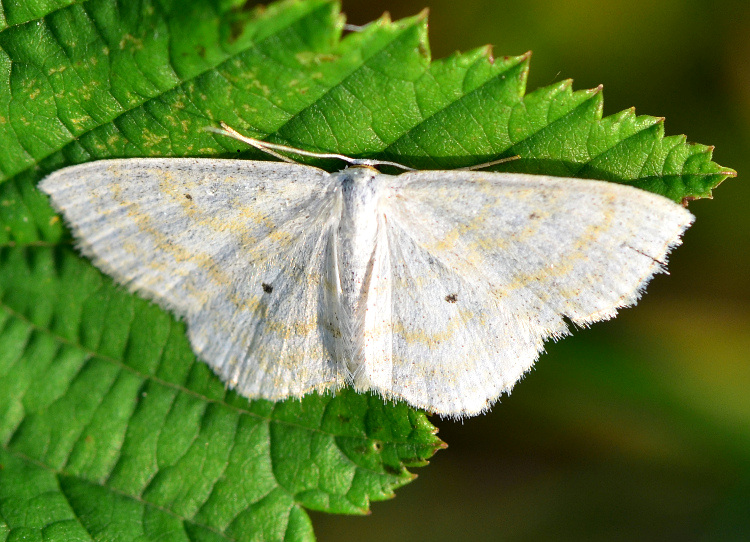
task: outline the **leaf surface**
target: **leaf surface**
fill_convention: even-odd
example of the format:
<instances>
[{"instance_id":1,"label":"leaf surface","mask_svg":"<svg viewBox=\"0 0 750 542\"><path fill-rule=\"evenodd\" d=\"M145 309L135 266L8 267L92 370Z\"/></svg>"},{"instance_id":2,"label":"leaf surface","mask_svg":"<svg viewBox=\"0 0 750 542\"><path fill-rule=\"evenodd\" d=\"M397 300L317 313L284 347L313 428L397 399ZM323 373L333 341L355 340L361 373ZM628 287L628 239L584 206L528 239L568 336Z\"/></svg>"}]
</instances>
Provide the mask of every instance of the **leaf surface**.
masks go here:
<instances>
[{"instance_id":1,"label":"leaf surface","mask_svg":"<svg viewBox=\"0 0 750 542\"><path fill-rule=\"evenodd\" d=\"M664 137L662 120L627 111L602 119L602 94L598 89L574 92L566 81L526 94L529 55L492 59L487 48L436 61L430 59L424 14L394 23L384 18L342 38L343 20L335 3L322 0L277 3L258 10L244 10L241 2L194 1L32 0L21 3L0 2L0 443L0 535L48 539L293 540L314 538L305 508L347 514L366 513L370 501L392 497L394 489L414 478L407 468L422 465L442 445L423 412L350 391L283 402L248 401L231 392L191 353L183 325L159 308L120 289L75 253L65 226L35 186L44 175L63 166L104 158L158 156L262 156L204 128L222 121L250 135L303 148L397 161L418 168L453 168L518 154L520 159L501 165L506 170L626 182L680 200L707 196L732 171L711 162L711 148L687 143L683 137Z\"/></svg>"}]
</instances>

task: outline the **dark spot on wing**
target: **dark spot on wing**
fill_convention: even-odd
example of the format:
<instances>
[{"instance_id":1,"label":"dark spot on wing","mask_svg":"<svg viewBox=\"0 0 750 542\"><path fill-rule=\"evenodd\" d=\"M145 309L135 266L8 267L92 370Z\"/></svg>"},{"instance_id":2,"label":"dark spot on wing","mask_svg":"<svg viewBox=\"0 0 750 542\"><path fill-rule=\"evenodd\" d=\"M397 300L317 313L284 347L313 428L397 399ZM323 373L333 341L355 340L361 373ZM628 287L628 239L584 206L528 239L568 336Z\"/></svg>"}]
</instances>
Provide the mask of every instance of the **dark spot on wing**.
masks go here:
<instances>
[{"instance_id":1,"label":"dark spot on wing","mask_svg":"<svg viewBox=\"0 0 750 542\"><path fill-rule=\"evenodd\" d=\"M446 301L450 303L456 303L458 298L457 294L455 293L454 293L447 295L445 298Z\"/></svg>"},{"instance_id":2,"label":"dark spot on wing","mask_svg":"<svg viewBox=\"0 0 750 542\"><path fill-rule=\"evenodd\" d=\"M273 287L269 284L266 283L262 283L262 288L265 293L272 293L273 291Z\"/></svg>"},{"instance_id":3,"label":"dark spot on wing","mask_svg":"<svg viewBox=\"0 0 750 542\"><path fill-rule=\"evenodd\" d=\"M188 193L186 193L185 196L185 198L191 201L193 200L192 196Z\"/></svg>"}]
</instances>

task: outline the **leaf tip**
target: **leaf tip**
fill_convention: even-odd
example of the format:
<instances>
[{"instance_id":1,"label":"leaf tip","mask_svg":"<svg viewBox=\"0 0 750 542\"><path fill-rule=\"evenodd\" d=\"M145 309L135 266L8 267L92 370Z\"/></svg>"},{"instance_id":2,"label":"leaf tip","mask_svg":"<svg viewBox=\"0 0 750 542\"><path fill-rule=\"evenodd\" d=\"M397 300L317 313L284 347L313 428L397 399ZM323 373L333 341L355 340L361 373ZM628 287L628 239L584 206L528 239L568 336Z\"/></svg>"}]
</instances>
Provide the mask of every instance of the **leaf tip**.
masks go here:
<instances>
[{"instance_id":1,"label":"leaf tip","mask_svg":"<svg viewBox=\"0 0 750 542\"><path fill-rule=\"evenodd\" d=\"M687 209L689 207L689 203L696 200L696 199L700 199L696 196L686 196L681 199L680 204L682 207ZM713 199L711 194L709 194L709 196L705 199Z\"/></svg>"},{"instance_id":2,"label":"leaf tip","mask_svg":"<svg viewBox=\"0 0 750 542\"><path fill-rule=\"evenodd\" d=\"M495 64L494 50L492 44L486 44L480 48L481 54L486 57L486 60L491 64ZM506 58L508 57L503 57Z\"/></svg>"},{"instance_id":3,"label":"leaf tip","mask_svg":"<svg viewBox=\"0 0 750 542\"><path fill-rule=\"evenodd\" d=\"M378 18L377 23L384 26L390 25L393 21L393 20L389 11L384 11L380 17Z\"/></svg>"}]
</instances>

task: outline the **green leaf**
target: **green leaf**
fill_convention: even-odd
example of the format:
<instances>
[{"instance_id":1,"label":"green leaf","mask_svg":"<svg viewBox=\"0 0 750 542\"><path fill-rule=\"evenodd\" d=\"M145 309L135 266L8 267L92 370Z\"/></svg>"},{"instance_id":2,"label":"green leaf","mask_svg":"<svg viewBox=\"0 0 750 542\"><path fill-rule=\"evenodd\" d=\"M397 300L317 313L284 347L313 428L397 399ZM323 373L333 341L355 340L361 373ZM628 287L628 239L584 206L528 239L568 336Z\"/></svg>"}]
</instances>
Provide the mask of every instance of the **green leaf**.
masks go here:
<instances>
[{"instance_id":1,"label":"green leaf","mask_svg":"<svg viewBox=\"0 0 750 542\"><path fill-rule=\"evenodd\" d=\"M89 534L104 529L108 540L127 524L134 534L147 535L148 522L98 525L121 513L159 517L159 529L212 531L218 537L238 538L262 532L264 538L281 538L289 530L309 532L309 522L301 507L343 513L365 513L370 501L391 497L393 489L413 479L405 467L421 465L441 445L425 416L403 405L388 406L379 398L346 390L334 397L314 395L285 403L249 402L224 388L206 365L194 360L182 326L154 305L124 292L66 247L14 247L0 251L0 365L2 402L0 429L4 470L0 471L0 514L12 530L36 520L45 529L46 513L32 519L21 495L30 492L23 479L38 479L39 497L68 505L57 508L64 517L75 517Z\"/></svg>"},{"instance_id":2,"label":"green leaf","mask_svg":"<svg viewBox=\"0 0 750 542\"><path fill-rule=\"evenodd\" d=\"M182 324L157 307L118 288L73 251L65 227L35 185L46 174L65 165L112 157L260 155L203 128L224 121L247 134L304 148L392 160L419 168L451 168L519 154L520 159L501 165L506 170L622 181L681 200L708 196L732 171L711 162L711 148L664 136L662 119L636 116L631 110L603 119L600 89L574 92L567 81L525 94L529 55L492 60L488 48L430 62L424 14L394 23L384 18L342 39L343 20L335 3L323 0L283 2L252 11L242 8L243 1L31 0L0 4L0 437L0 534L17 537L64 539L310 539L313 535L305 508L340 513L366 513L370 501L391 497L394 489L414 478L407 468L424 464L441 445L423 412L350 391L277 403L246 400L229 391L190 350Z\"/></svg>"}]
</instances>

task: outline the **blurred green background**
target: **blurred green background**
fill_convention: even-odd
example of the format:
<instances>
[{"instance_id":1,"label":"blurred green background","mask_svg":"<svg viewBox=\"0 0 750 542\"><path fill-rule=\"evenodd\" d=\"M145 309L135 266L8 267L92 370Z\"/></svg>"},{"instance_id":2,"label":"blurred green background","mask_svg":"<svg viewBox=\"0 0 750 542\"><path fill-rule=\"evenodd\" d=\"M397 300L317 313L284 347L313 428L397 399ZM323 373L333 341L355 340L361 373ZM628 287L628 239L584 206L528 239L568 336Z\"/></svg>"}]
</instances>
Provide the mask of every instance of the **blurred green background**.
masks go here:
<instances>
[{"instance_id":1,"label":"blurred green background","mask_svg":"<svg viewBox=\"0 0 750 542\"><path fill-rule=\"evenodd\" d=\"M549 348L531 373L487 415L457 423L434 418L449 449L439 452L414 482L398 491L395 500L374 504L369 518L313 514L319 540L708 540L750 540L750 211L750 187L744 177L750 170L750 3L746 0L710 2L683 0L548 1L434 0L343 1L349 23L364 24L389 10L394 20L430 8L430 38L433 58L491 43L497 56L533 51L528 90L573 77L576 90L604 84L605 115L635 106L638 113L666 117L666 135L687 134L688 140L716 146L714 160L740 173L715 190L715 199L692 202L690 209L698 218L671 259L670 276L658 275L637 308L625 310L617 319L582 331Z\"/></svg>"}]
</instances>

